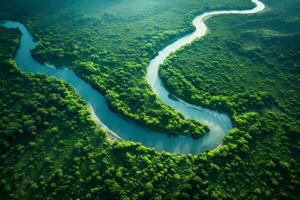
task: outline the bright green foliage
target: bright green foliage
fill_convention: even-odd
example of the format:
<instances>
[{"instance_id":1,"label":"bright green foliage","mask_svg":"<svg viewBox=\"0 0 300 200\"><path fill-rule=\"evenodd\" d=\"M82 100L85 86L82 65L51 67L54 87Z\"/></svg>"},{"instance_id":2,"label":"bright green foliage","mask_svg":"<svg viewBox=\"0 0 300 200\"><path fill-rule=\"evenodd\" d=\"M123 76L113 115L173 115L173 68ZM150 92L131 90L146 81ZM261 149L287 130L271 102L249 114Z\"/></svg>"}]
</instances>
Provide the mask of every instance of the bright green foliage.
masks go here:
<instances>
[{"instance_id":1,"label":"bright green foliage","mask_svg":"<svg viewBox=\"0 0 300 200\"><path fill-rule=\"evenodd\" d=\"M94 0L88 1L76 0L56 1L44 0L40 1L36 0L23 1L15 0L1 0L0 5L0 18L16 19L26 24L30 31L38 41L38 47L32 52L37 61L52 63L58 66L69 66L82 78L88 82L105 95L111 108L128 118L146 127L171 134L188 134L198 137L204 134L207 128L199 123L184 119L180 114L175 112L160 101L152 91L145 79L146 68L149 61L160 50L178 36L193 30L191 20L199 13L208 10L227 8L248 8L252 6L248 1L240 0L213 1L209 0L200 1L196 0L183 1L179 0L136 0L122 1Z\"/></svg>"},{"instance_id":2,"label":"bright green foliage","mask_svg":"<svg viewBox=\"0 0 300 200\"><path fill-rule=\"evenodd\" d=\"M188 87L177 79L179 92L185 87L191 88L198 93L207 92L208 106L215 106L222 110L229 107L236 126L226 137L222 146L210 152L197 155L172 155L168 153L159 153L133 142L119 141L111 141L101 129L92 121L86 105L72 89L61 81L41 75L32 75L20 72L11 60L19 43L19 31L0 28L0 199L146 199L286 199L299 199L300 178L300 127L298 118L288 111L287 103L273 92L257 94L252 85L241 82L251 95L242 93L235 87L228 87L231 81L223 82L217 72L214 76L206 73L207 80L217 79L215 83L222 82L224 89L223 97L212 97L216 94L221 94L220 86L201 89L197 86ZM294 50L294 42L287 46L285 42L291 41L290 36L278 37L277 41L266 46L263 39L261 45L268 52L272 52L269 46L278 47L286 62L292 63L286 66L282 60L270 60L271 65L283 74L287 74L291 77L296 76L288 71L297 62L291 59L289 48ZM238 20L240 16L229 16L224 19L218 18L210 21L212 30L227 29L224 40L235 36L239 38L239 34L232 35L226 26L235 29L234 23L246 23L249 28L255 17L245 16ZM201 43L207 56L215 49L204 42L213 36L208 35ZM274 105L277 101L280 108L289 114L262 109L268 105ZM96 63L88 59L79 63L85 65L87 71L94 71ZM280 1L267 0L272 11L277 12L277 4L283 6ZM214 56L217 60L220 53L233 53L231 48L224 52L222 44ZM178 64L176 73L180 76L185 76L184 65ZM67 0L60 4L47 3L47 7L57 10L55 6L69 5ZM33 2L37 5L46 4L45 0L32 0L19 2L22 8L22 2ZM290 9L297 6L293 0L283 2ZM40 8L33 12L41 17L47 15ZM55 45L55 41L66 36L56 35L49 44ZM185 60L193 71L195 59ZM192 44L190 51L192 56L202 48L195 50ZM259 65L264 69L263 73L269 72L262 63L258 60ZM289 99L297 99L297 93L291 93ZM171 69L169 73L176 70L169 65L162 72ZM235 80L235 71L226 75ZM264 55L264 51L255 51L256 56ZM268 84L263 84L261 91L268 90ZM193 74L200 76L201 70L194 70ZM247 56L239 56L240 62L246 60ZM106 70L109 74L114 68L110 65ZM103 80L99 73L93 78ZM260 27L265 27L267 23L262 20ZM297 88L297 84L292 77L290 80ZM182 56L183 52L178 52L177 60ZM281 87L281 83L274 78L275 83ZM295 110L299 108L296 100L294 106ZM287 67L286 71L280 70L281 66ZM109 95L119 95L116 90ZM221 36L214 44L222 41ZM33 15L25 12L22 16ZM60 29L66 28L67 21ZM48 52L44 55L57 55ZM204 62L209 65L211 59ZM136 74L143 73L137 69ZM114 79L112 75L105 78ZM174 90L179 97L181 93ZM273 22L274 27L280 24ZM100 51L94 55L102 55ZM120 103L126 101L121 98ZM155 49L157 44L152 44ZM106 9L110 7L108 2ZM218 20L223 21L219 25ZM204 103L201 99L198 103Z\"/></svg>"},{"instance_id":3,"label":"bright green foliage","mask_svg":"<svg viewBox=\"0 0 300 200\"><path fill-rule=\"evenodd\" d=\"M300 20L295 18L300 7L299 1L293 0L283 1L265 0L266 4L270 6L270 10L260 14L248 16L236 15L217 17L207 21L210 31L207 36L183 48L174 54L172 56L160 70L160 74L168 88L177 95L191 102L226 111L231 113L242 112L261 109L273 106L274 110L279 110L287 113L299 119L300 115L300 69L299 71L300 63L300 36Z\"/></svg>"}]
</instances>

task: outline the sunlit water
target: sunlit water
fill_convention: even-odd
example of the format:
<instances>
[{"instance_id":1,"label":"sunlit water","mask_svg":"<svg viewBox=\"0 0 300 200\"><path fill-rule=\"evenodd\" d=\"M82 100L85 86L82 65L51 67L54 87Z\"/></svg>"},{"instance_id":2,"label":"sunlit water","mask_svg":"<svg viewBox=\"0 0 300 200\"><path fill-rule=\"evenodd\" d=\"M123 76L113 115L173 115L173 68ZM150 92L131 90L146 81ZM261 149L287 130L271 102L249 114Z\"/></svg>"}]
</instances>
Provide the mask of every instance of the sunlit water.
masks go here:
<instances>
[{"instance_id":1,"label":"sunlit water","mask_svg":"<svg viewBox=\"0 0 300 200\"><path fill-rule=\"evenodd\" d=\"M71 85L84 100L89 104L93 117L114 136L126 140L139 142L148 147L152 147L159 151L165 151L175 153L197 153L212 149L221 144L224 137L232 127L231 119L225 114L189 104L180 99L169 98L170 94L164 87L158 74L159 67L171 53L177 50L187 44L205 35L207 30L204 20L208 17L221 14L252 14L262 11L265 7L263 3L257 0L251 0L256 6L254 9L241 11L217 11L207 12L197 17L192 21L196 29L193 33L184 36L162 50L149 64L147 71L147 80L150 85L161 101L183 115L188 119L193 119L209 126L210 130L206 135L196 140L187 136L169 137L168 135L152 131L128 121L118 115L109 109L104 96L94 89L87 83L77 76L72 70L65 68L57 68L51 65L46 64L44 65L40 64L33 59L31 55L31 50L35 48L36 44L31 35L24 25L20 23L11 21L4 21L1 25L8 28L17 28L22 32L21 42L15 58L16 63L23 71L35 73L39 72L51 76L64 80L67 84Z\"/></svg>"}]
</instances>

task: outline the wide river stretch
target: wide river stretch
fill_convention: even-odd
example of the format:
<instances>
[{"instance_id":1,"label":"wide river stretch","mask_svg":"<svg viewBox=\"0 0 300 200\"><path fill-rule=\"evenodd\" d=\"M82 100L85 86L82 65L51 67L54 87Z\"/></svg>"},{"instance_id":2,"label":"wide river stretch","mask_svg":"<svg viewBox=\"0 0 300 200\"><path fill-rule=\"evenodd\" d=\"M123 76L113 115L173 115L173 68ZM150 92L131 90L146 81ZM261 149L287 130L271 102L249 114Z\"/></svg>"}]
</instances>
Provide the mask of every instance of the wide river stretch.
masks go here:
<instances>
[{"instance_id":1,"label":"wide river stretch","mask_svg":"<svg viewBox=\"0 0 300 200\"><path fill-rule=\"evenodd\" d=\"M22 34L20 46L15 57L16 64L24 71L34 73L43 73L63 80L68 84L72 86L76 91L89 105L93 116L101 125L107 129L109 133L120 139L139 142L148 147L152 147L159 151L165 151L175 153L197 153L212 149L218 146L222 143L224 137L232 127L230 117L224 114L197 106L192 105L177 98L170 98L171 94L166 90L158 74L159 67L171 53L199 38L204 36L207 32L207 27L204 22L208 17L223 14L253 14L264 10L265 5L258 0L252 0L255 6L253 9L240 11L236 10L224 11L211 11L198 16L193 20L193 24L196 28L194 32L182 37L159 52L157 56L150 62L147 71L147 81L161 101L183 115L186 119L193 119L209 126L210 131L202 137L195 140L188 136L171 137L166 134L152 131L126 120L110 110L103 95L91 87L91 85L84 81L71 70L64 67L57 67L47 64L41 65L32 58L31 52L36 46L32 36L24 25L18 22L8 21L3 21L0 25L9 28L18 28Z\"/></svg>"}]
</instances>

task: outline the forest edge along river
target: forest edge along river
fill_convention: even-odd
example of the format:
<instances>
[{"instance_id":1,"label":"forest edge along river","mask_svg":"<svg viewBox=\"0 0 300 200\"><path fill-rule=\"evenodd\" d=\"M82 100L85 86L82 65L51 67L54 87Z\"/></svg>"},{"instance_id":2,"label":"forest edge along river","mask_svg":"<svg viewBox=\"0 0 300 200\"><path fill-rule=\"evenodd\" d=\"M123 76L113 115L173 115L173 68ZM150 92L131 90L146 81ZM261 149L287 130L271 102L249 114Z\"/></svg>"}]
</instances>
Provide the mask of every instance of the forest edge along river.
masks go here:
<instances>
[{"instance_id":1,"label":"forest edge along river","mask_svg":"<svg viewBox=\"0 0 300 200\"><path fill-rule=\"evenodd\" d=\"M90 107L92 115L103 127L107 129L110 134L117 138L130 141L139 142L148 147L152 147L156 150L161 151L165 151L173 153L197 153L213 149L222 144L223 138L232 127L232 122L228 115L190 104L174 96L167 91L162 82L159 76L159 67L171 53L199 38L204 36L207 32L207 27L204 22L210 16L225 14L253 14L264 10L265 5L258 0L251 0L256 6L250 10L210 11L196 17L192 22L195 27L195 31L182 37L160 51L156 57L149 62L146 78L155 93L163 103L169 106L176 111L180 113L186 118L198 121L208 126L210 131L199 139L194 139L189 136L178 136L170 137L166 134L149 130L132 122L128 121L116 113L110 110L104 96L93 88L91 85L81 79L71 70L67 68L56 67L48 64L41 64L32 59L31 50L37 46L32 36L24 25L18 22L10 21L3 21L0 25L9 28L15 28L19 29L22 35L20 44L15 57L16 64L25 72L37 73L41 73L61 79L73 87L80 96L87 102Z\"/></svg>"},{"instance_id":2,"label":"forest edge along river","mask_svg":"<svg viewBox=\"0 0 300 200\"><path fill-rule=\"evenodd\" d=\"M171 53L199 38L204 36L207 32L207 27L204 22L210 16L222 14L253 14L262 11L266 6L258 0L251 0L257 6L250 10L210 11L198 16L193 20L193 24L197 30L177 40L159 52L157 56L151 60L147 69L147 81L161 101L183 115L186 119L193 119L209 126L210 131L202 137L198 139L194 139L189 136L182 136L170 137L166 134L152 131L128 121L110 110L103 95L96 91L92 86L81 79L71 70L67 68L57 68L54 66L46 64L44 65L40 64L33 59L31 55L31 50L35 48L36 44L31 35L24 25L17 22L9 21L3 21L2 26L9 28L17 28L22 32L21 42L15 58L16 63L23 71L37 73L42 73L59 78L72 86L83 99L89 104L93 117L104 127L108 130L108 132L118 138L131 141L139 142L148 147L152 147L159 151L165 151L175 153L197 153L212 149L218 146L222 143L224 137L232 127L231 121L228 115L224 114L197 106L192 105L180 99L169 98L171 95L164 87L158 73L159 67Z\"/></svg>"}]
</instances>

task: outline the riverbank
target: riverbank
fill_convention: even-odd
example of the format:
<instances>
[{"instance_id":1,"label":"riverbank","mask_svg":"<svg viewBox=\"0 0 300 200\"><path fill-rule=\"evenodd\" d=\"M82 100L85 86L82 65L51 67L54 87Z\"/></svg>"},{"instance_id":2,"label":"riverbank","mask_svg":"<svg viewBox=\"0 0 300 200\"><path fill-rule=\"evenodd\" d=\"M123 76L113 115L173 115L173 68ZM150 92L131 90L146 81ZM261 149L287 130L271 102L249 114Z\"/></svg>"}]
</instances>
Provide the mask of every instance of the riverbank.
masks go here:
<instances>
[{"instance_id":1,"label":"riverbank","mask_svg":"<svg viewBox=\"0 0 300 200\"><path fill-rule=\"evenodd\" d=\"M201 107L189 106L181 101L173 100L169 98L169 94L165 88L160 83L160 79L158 75L158 70L159 66L167 57L170 53L204 35L203 29L199 33L199 28L203 27L205 16L209 15L224 14L243 14L259 12L262 8L258 4L254 9L246 11L223 11L209 12L195 18L194 22L202 18L200 26L196 25L196 31L178 40L174 43L168 46L163 50L150 62L147 75L147 79L155 92L164 103L183 115L187 118L198 121L209 126L210 132L199 139L195 140L190 137L183 136L175 137L169 137L164 134L148 130L142 127L133 124L123 119L109 109L104 96L98 92L88 84L78 77L73 71L63 68L48 67L49 65L44 66L34 61L31 55L31 50L35 48L36 44L24 25L14 22L7 22L3 25L7 27L19 28L22 33L21 44L16 56L16 63L22 70L35 73L37 72L44 73L51 76L54 76L65 81L75 89L82 98L86 100L93 109L95 114L102 123L112 133L125 140L129 140L142 143L146 146L154 148L159 151L168 151L174 153L197 153L212 149L221 144L224 137L232 127L230 119L226 114L221 114L217 112L207 109ZM260 1L253 0L254 3ZM149 76L151 80L149 81Z\"/></svg>"}]
</instances>

